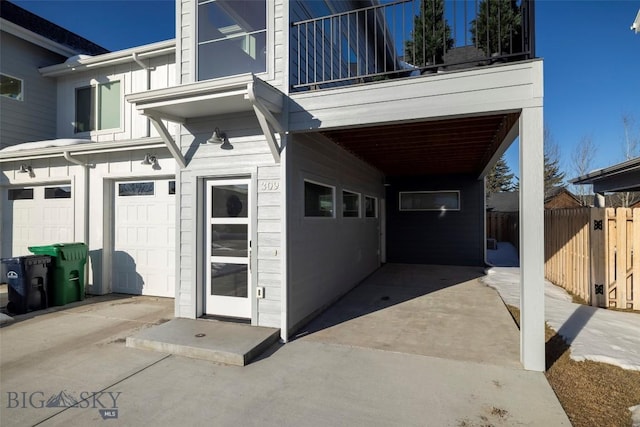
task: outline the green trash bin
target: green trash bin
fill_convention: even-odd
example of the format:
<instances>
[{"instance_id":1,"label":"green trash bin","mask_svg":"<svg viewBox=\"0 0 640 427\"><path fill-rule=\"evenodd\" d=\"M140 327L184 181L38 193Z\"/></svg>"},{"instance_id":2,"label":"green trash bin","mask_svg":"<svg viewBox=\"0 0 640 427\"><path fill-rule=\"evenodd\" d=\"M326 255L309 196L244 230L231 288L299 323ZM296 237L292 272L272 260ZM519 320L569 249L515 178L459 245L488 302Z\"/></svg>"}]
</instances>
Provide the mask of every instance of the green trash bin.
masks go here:
<instances>
[{"instance_id":1,"label":"green trash bin","mask_svg":"<svg viewBox=\"0 0 640 427\"><path fill-rule=\"evenodd\" d=\"M87 255L87 246L83 243L57 243L50 245L28 247L29 251L38 255L50 255L53 260L53 267L52 280L49 290L49 306L55 306L64 305L71 302L83 300L85 296L85 267Z\"/></svg>"}]
</instances>

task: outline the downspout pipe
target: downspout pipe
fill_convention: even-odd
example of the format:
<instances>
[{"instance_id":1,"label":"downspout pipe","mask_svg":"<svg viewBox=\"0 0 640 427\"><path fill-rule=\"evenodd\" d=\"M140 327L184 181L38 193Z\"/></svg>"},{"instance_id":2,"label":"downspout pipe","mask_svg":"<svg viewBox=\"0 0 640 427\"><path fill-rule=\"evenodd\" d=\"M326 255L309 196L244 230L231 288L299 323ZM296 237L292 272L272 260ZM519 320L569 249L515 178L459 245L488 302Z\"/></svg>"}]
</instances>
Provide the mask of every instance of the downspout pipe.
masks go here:
<instances>
[{"instance_id":1,"label":"downspout pipe","mask_svg":"<svg viewBox=\"0 0 640 427\"><path fill-rule=\"evenodd\" d=\"M89 198L90 190L89 192L90 178L89 169L95 167L95 165L83 162L71 156L70 151L64 151L63 154L64 158L70 163L80 166L82 166L83 170L84 191L83 204L84 217L83 226L83 238L84 242L87 246L87 250L89 248L90 218L90 202ZM89 263L85 262L85 283L89 275Z\"/></svg>"}]
</instances>

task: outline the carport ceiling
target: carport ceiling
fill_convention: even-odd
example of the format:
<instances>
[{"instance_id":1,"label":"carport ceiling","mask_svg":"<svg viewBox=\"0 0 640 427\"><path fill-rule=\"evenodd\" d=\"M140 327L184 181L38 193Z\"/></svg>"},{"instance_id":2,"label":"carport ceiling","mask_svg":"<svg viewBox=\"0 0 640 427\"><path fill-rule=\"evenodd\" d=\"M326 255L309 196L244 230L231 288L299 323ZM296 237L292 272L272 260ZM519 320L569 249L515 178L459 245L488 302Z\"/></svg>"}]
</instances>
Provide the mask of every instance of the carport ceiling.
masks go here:
<instances>
[{"instance_id":1,"label":"carport ceiling","mask_svg":"<svg viewBox=\"0 0 640 427\"><path fill-rule=\"evenodd\" d=\"M443 174L480 174L518 119L520 113L507 113L497 115L451 119L435 121L415 122L380 126L334 130L322 132L325 136L389 176Z\"/></svg>"}]
</instances>

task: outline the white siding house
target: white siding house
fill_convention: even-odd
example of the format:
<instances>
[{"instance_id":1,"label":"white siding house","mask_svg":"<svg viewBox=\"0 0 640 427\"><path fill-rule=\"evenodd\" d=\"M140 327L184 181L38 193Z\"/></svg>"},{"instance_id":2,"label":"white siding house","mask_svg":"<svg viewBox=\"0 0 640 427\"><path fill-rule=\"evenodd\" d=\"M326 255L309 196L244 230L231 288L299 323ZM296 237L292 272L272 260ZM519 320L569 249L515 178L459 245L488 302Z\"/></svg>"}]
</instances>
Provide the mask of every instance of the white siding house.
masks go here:
<instances>
[{"instance_id":1,"label":"white siding house","mask_svg":"<svg viewBox=\"0 0 640 427\"><path fill-rule=\"evenodd\" d=\"M39 73L57 82L57 138L85 139L91 143L0 152L3 201L10 190L60 184L70 187L72 206L60 202L60 216L74 220L59 229L71 234L50 236L88 242L91 260L90 291L137 293L175 297L175 316L190 318L209 316L242 318L254 325L280 328L283 342L307 321L388 261L480 265L484 264L484 176L517 136L520 140L521 170L522 360L525 369L544 370L543 272L542 219L542 62L533 55L532 0L517 3L522 17L521 44L478 56L479 46L457 50L477 55L446 63L447 55L432 53L437 62L412 63L404 55L404 41L396 47L391 28L386 8L398 6L363 0L308 2L293 0L261 0L249 2L177 0L176 40L42 67ZM2 247L2 256L13 255L33 239L28 233L19 238L17 215L41 205L16 199L3 213L3 230L15 229L13 243ZM31 166L29 173L19 173L22 166Z\"/></svg>"}]
</instances>

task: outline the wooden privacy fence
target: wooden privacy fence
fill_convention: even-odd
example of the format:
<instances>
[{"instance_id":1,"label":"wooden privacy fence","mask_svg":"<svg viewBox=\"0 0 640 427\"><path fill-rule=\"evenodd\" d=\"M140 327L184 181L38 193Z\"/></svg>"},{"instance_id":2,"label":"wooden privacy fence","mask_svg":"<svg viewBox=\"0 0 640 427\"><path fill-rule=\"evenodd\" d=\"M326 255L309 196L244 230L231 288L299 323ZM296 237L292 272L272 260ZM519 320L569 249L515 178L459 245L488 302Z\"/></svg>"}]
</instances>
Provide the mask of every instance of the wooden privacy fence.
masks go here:
<instances>
[{"instance_id":1,"label":"wooden privacy fence","mask_svg":"<svg viewBox=\"0 0 640 427\"><path fill-rule=\"evenodd\" d=\"M486 226L487 238L494 239L499 242L508 242L519 248L519 212L486 212Z\"/></svg>"},{"instance_id":2,"label":"wooden privacy fence","mask_svg":"<svg viewBox=\"0 0 640 427\"><path fill-rule=\"evenodd\" d=\"M622 308L640 310L640 209L618 208L579 208L577 209L545 210L545 278L575 294L594 306Z\"/></svg>"}]
</instances>

